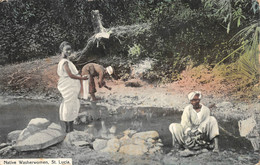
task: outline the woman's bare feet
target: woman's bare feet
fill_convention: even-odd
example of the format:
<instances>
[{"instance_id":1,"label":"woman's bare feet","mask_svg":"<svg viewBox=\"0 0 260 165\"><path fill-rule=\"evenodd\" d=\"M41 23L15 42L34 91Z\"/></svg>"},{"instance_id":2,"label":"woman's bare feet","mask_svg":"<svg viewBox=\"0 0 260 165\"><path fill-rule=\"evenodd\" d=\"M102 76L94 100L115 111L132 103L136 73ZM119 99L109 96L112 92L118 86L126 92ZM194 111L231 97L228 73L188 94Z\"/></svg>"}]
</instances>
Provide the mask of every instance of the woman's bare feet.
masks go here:
<instances>
[{"instance_id":1,"label":"woman's bare feet","mask_svg":"<svg viewBox=\"0 0 260 165\"><path fill-rule=\"evenodd\" d=\"M218 137L215 137L214 140L214 147L213 152L218 153L219 153L219 148L218 141Z\"/></svg>"},{"instance_id":2,"label":"woman's bare feet","mask_svg":"<svg viewBox=\"0 0 260 165\"><path fill-rule=\"evenodd\" d=\"M94 94L91 94L91 101L96 101L101 99L97 98L96 98Z\"/></svg>"}]
</instances>

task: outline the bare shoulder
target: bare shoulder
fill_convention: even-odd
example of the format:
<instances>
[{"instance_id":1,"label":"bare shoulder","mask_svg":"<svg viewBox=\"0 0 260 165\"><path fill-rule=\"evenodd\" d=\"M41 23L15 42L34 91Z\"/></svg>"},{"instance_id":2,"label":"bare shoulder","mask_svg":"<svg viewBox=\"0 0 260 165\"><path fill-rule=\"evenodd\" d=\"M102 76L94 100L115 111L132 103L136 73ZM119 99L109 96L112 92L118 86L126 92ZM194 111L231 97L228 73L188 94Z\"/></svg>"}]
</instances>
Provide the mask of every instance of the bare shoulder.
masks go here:
<instances>
[{"instance_id":1,"label":"bare shoulder","mask_svg":"<svg viewBox=\"0 0 260 165\"><path fill-rule=\"evenodd\" d=\"M61 59L59 62L59 64L63 64L68 61L65 59Z\"/></svg>"},{"instance_id":2,"label":"bare shoulder","mask_svg":"<svg viewBox=\"0 0 260 165\"><path fill-rule=\"evenodd\" d=\"M103 66L99 64L93 63L93 65L96 71L100 73L104 71L104 67Z\"/></svg>"},{"instance_id":3,"label":"bare shoulder","mask_svg":"<svg viewBox=\"0 0 260 165\"><path fill-rule=\"evenodd\" d=\"M96 68L100 68L104 66L101 65L96 63L89 63L91 64Z\"/></svg>"},{"instance_id":4,"label":"bare shoulder","mask_svg":"<svg viewBox=\"0 0 260 165\"><path fill-rule=\"evenodd\" d=\"M84 65L83 68L89 68L91 66L95 66L99 64L93 63L88 63Z\"/></svg>"},{"instance_id":5,"label":"bare shoulder","mask_svg":"<svg viewBox=\"0 0 260 165\"><path fill-rule=\"evenodd\" d=\"M89 68L89 65L90 63L86 64L82 67L82 70L85 69Z\"/></svg>"}]
</instances>

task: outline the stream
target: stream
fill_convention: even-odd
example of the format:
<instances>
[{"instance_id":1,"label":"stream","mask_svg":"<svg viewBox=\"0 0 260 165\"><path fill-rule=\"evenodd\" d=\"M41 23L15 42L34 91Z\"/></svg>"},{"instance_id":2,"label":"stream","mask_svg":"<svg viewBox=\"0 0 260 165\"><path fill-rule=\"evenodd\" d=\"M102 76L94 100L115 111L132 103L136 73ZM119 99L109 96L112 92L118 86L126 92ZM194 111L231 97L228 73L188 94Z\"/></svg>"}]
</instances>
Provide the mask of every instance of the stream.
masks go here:
<instances>
[{"instance_id":1,"label":"stream","mask_svg":"<svg viewBox=\"0 0 260 165\"><path fill-rule=\"evenodd\" d=\"M121 133L127 129L131 129L139 131L145 131L156 130L159 134L165 147L163 147L165 154L171 150L171 135L168 129L169 125L174 122L180 122L182 112L180 112L172 108L144 107L119 107L116 115L110 115L106 107L98 105L95 103L88 102L81 104L80 112L85 112L89 115L87 122L75 125L75 130L85 130L91 126L96 130L97 136L99 131L112 129L116 130L116 135ZM59 117L59 103L55 103L42 100L27 99L19 98L8 98L10 99L5 99L0 102L0 143L6 142L7 136L8 133L15 130L21 130L25 128L31 119L36 118L45 118L53 122L60 124ZM225 150L240 153L246 153L252 151L253 149L249 141L245 138L239 137L238 125L236 120L223 121L220 119L218 120L220 128L219 146L221 151ZM226 133L227 130L230 133Z\"/></svg>"}]
</instances>

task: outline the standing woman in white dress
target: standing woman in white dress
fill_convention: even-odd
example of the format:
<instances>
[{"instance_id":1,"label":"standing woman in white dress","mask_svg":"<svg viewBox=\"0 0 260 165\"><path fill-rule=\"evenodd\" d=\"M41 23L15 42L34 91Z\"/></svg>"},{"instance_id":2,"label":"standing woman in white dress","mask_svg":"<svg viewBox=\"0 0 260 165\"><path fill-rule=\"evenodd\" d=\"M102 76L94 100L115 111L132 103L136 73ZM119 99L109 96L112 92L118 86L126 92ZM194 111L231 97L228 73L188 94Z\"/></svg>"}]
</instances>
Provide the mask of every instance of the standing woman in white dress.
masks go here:
<instances>
[{"instance_id":1,"label":"standing woman in white dress","mask_svg":"<svg viewBox=\"0 0 260 165\"><path fill-rule=\"evenodd\" d=\"M77 118L80 106L80 102L78 98L80 91L81 83L80 85L80 80L85 80L89 78L85 77L80 76L78 71L75 66L68 58L71 54L72 51L69 42L63 41L60 46L61 56L62 57L58 65L57 72L58 76L59 74L58 88L63 98L63 100L60 106L59 111L60 120L65 122L66 128L66 132L72 132L73 130L73 121Z\"/></svg>"}]
</instances>

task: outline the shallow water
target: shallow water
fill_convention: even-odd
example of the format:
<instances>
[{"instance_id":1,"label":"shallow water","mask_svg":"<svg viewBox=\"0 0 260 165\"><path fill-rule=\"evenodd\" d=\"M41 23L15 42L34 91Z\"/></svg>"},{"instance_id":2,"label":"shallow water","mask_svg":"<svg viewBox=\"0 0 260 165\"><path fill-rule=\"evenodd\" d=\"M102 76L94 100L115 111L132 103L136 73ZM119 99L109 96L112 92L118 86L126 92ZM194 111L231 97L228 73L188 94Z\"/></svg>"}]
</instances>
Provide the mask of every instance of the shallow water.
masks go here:
<instances>
[{"instance_id":1,"label":"shallow water","mask_svg":"<svg viewBox=\"0 0 260 165\"><path fill-rule=\"evenodd\" d=\"M86 130L91 126L98 138L103 132L115 131L117 135L123 133L121 132L127 129L131 129L139 131L157 130L164 145L164 151L167 153L171 148L171 135L168 129L169 125L174 122L180 122L181 114L182 113L170 108L140 107L118 107L118 115L110 115L105 106L99 106L94 103L81 104L80 112L87 112L88 116L92 116L86 124L75 125L75 129L80 130ZM6 138L8 133L15 130L21 130L25 128L31 119L36 118L45 118L53 122L60 124L59 117L59 104L47 102L42 100L11 99L11 101L0 104L0 133L1 131L0 143L6 142ZM219 120L220 130L220 137L219 142L220 150L230 150L239 153L245 153L253 150L249 141L244 138L239 137L238 126L236 120L223 121Z\"/></svg>"}]
</instances>

